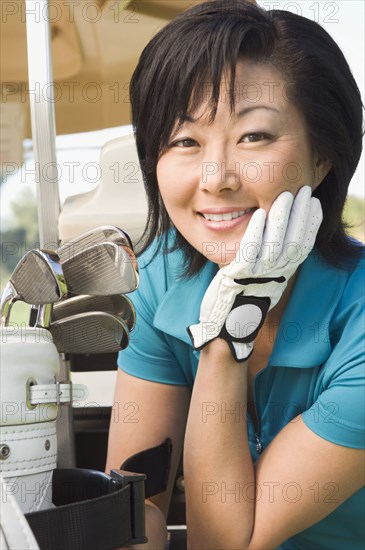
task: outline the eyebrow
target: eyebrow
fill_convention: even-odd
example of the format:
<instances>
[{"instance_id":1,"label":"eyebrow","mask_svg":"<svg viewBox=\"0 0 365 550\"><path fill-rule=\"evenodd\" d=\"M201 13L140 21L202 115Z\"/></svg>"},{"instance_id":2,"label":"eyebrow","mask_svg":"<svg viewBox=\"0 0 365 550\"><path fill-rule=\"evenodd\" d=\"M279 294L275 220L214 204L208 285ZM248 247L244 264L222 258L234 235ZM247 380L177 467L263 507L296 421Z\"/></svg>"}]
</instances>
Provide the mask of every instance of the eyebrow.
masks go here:
<instances>
[{"instance_id":1,"label":"eyebrow","mask_svg":"<svg viewBox=\"0 0 365 550\"><path fill-rule=\"evenodd\" d=\"M265 105L255 105L257 106L253 106L247 107L235 113L237 118L241 118L250 112L251 112L258 109L263 109L273 111L279 113L279 110ZM198 118L196 119L187 113L183 118L183 122L193 123L197 122Z\"/></svg>"},{"instance_id":2,"label":"eyebrow","mask_svg":"<svg viewBox=\"0 0 365 550\"><path fill-rule=\"evenodd\" d=\"M257 105L259 106L255 106L247 107L236 113L237 118L241 118L242 117L248 113L254 110L258 109L262 109L269 110L279 113L279 110L265 105Z\"/></svg>"}]
</instances>

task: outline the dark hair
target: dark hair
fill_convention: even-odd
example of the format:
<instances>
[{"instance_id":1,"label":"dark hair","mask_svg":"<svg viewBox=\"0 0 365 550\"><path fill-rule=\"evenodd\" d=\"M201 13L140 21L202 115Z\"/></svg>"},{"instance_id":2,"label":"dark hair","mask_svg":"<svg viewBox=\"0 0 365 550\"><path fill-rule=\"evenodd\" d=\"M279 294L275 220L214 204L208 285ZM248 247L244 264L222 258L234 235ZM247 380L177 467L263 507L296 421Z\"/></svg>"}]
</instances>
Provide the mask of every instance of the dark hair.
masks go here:
<instances>
[{"instance_id":1,"label":"dark hair","mask_svg":"<svg viewBox=\"0 0 365 550\"><path fill-rule=\"evenodd\" d=\"M244 59L271 66L280 71L296 94L292 99L304 116L311 145L321 158L331 161L332 168L313 194L320 199L324 214L324 219L317 236L316 249L332 264L341 267L360 255L360 247L346 235L342 215L348 187L359 160L362 148L362 105L360 93L343 53L326 31L318 24L304 17L282 10L267 11L246 0L213 0L195 6L179 15L159 32L144 49L132 78L130 90L133 124L139 158L148 198L149 211L146 229L143 238L143 251L149 246L156 236L165 234L165 251L178 248L184 252L186 275L196 274L206 262L205 257L193 248L177 230L173 248L167 248L167 234L172 225L159 193L156 171L159 156L167 144L176 122L182 123L183 117L203 101L207 81L211 83L209 103L211 119L215 117L219 99L221 79L228 68L230 76L230 107L234 109L235 83L235 70L238 59Z\"/></svg>"}]
</instances>

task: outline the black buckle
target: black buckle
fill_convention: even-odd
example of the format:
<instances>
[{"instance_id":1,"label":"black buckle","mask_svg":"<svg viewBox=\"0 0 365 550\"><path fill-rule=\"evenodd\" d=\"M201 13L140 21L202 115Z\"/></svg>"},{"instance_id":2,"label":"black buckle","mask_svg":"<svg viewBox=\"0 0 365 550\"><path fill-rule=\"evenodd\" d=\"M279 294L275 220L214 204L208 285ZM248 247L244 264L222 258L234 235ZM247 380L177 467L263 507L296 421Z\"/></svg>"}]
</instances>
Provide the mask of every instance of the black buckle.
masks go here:
<instances>
[{"instance_id":1,"label":"black buckle","mask_svg":"<svg viewBox=\"0 0 365 550\"><path fill-rule=\"evenodd\" d=\"M132 518L132 534L133 538L130 544L135 544L146 543L148 540L145 531L145 485L146 475L137 473L130 472L123 470L111 470L110 476L115 486L115 490L126 487L130 483L131 520Z\"/></svg>"}]
</instances>

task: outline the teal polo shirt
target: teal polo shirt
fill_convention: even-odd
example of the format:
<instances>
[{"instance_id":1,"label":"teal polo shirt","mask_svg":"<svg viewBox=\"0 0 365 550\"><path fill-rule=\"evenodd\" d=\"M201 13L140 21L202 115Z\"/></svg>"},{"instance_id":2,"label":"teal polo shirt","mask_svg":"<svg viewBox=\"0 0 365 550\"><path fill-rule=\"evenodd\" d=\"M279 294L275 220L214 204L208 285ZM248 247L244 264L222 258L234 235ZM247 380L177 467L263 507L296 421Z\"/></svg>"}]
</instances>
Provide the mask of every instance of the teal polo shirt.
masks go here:
<instances>
[{"instance_id":1,"label":"teal polo shirt","mask_svg":"<svg viewBox=\"0 0 365 550\"><path fill-rule=\"evenodd\" d=\"M278 328L272 352L266 367L256 375L254 382L254 398L259 424L257 431L248 415L248 434L251 453L254 461L258 458L258 440L262 451L285 425L301 413L308 428L325 439L340 445L355 448L364 448L365 389L364 384L365 329L364 292L365 255L350 272L334 268L313 251L299 269L295 285ZM140 284L138 290L130 295L137 311L137 322L128 348L119 354L118 366L133 376L160 383L193 386L200 353L193 350L186 327L198 322L200 305L205 292L217 269L217 265L209 262L197 276L185 280L181 274L182 258L180 250L165 255L153 245L139 258ZM364 548L365 532L363 519L365 512L365 491L360 490L320 522L290 539L281 545L281 550L306 549L356 550ZM322 487L319 479L318 495L313 494L313 498L335 498L335 487Z\"/></svg>"}]
</instances>

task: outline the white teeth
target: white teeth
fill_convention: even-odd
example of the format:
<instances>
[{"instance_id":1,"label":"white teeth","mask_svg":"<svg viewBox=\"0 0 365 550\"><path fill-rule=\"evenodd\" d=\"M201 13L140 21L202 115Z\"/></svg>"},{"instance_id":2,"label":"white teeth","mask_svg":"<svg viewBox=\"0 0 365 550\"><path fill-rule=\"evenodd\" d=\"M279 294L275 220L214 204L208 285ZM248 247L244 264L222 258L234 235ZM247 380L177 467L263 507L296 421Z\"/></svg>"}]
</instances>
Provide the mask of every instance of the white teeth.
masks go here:
<instances>
[{"instance_id":1,"label":"white teeth","mask_svg":"<svg viewBox=\"0 0 365 550\"><path fill-rule=\"evenodd\" d=\"M222 214L203 214L203 217L208 220L211 221L219 222L224 221L229 221L243 215L243 214L247 213L252 210L254 208L250 208L243 211L234 212Z\"/></svg>"}]
</instances>

